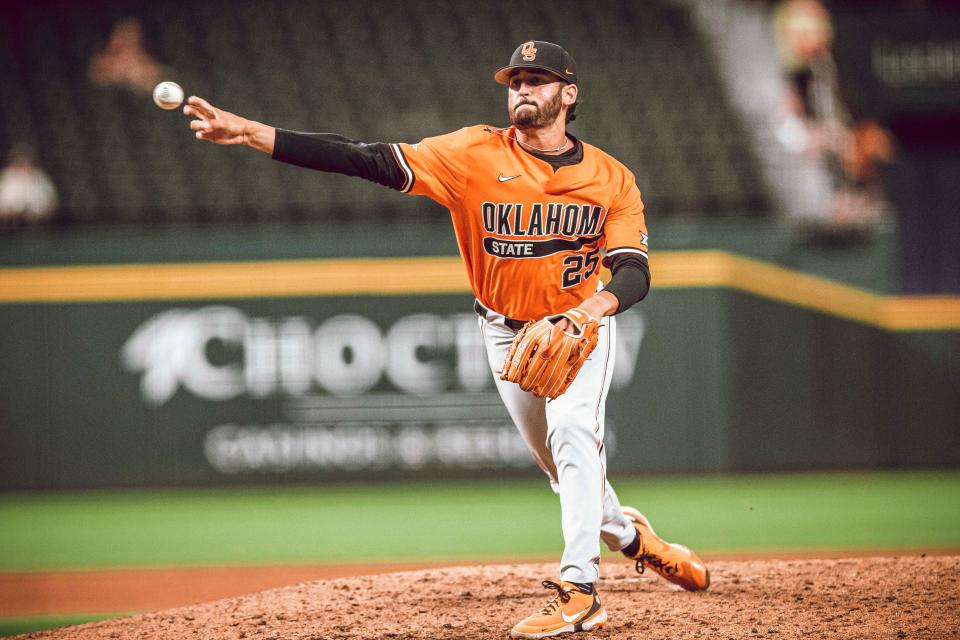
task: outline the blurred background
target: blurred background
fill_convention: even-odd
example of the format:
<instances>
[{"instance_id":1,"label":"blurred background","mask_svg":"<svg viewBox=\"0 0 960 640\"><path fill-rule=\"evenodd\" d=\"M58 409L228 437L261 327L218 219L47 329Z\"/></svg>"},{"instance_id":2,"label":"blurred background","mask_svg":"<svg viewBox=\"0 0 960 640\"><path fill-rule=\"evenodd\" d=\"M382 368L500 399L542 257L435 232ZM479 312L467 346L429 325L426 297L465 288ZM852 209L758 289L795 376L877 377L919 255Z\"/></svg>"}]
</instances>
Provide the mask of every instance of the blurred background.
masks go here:
<instances>
[{"instance_id":1,"label":"blurred background","mask_svg":"<svg viewBox=\"0 0 960 640\"><path fill-rule=\"evenodd\" d=\"M495 394L447 212L437 205L357 180L284 166L249 150L199 143L180 111L162 112L150 100L154 84L167 79L229 111L291 130L334 132L363 141L410 142L475 123L506 125L506 94L491 78L523 40L558 41L577 59L583 81L573 134L622 160L637 176L651 233L653 292L622 316L607 428L610 472L622 498L707 555L960 549L960 49L960 8L948 0L643 0L608 2L152 1L0 3L0 355L0 633L18 631L263 588L270 580L173 598L97 601L98 587L59 583L63 571L109 572L117 568L315 566L354 563L553 558L560 548L557 506ZM149 573L124 583L128 594L157 579ZM891 508L909 524L889 527Z\"/></svg>"}]
</instances>

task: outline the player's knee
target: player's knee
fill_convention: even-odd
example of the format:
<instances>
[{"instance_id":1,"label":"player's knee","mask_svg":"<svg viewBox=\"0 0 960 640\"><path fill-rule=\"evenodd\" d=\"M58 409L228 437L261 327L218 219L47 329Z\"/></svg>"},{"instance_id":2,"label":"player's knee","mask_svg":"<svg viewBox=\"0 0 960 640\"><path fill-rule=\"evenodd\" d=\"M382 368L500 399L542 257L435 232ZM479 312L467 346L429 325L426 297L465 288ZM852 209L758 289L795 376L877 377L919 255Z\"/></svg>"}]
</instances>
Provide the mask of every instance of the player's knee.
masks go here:
<instances>
[{"instance_id":1,"label":"player's knee","mask_svg":"<svg viewBox=\"0 0 960 640\"><path fill-rule=\"evenodd\" d=\"M575 451L594 450L599 449L599 439L592 426L572 419L559 419L552 425L548 438L548 445L553 454L555 461Z\"/></svg>"}]
</instances>

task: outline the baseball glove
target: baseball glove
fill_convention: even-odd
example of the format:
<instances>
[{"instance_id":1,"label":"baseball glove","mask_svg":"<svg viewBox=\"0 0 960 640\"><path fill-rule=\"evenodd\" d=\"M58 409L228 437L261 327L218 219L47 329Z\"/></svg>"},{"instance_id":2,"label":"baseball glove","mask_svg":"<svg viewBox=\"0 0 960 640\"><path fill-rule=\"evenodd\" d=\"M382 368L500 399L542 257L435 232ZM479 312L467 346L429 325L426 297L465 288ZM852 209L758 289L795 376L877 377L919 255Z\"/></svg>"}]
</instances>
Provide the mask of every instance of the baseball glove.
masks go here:
<instances>
[{"instance_id":1,"label":"baseball glove","mask_svg":"<svg viewBox=\"0 0 960 640\"><path fill-rule=\"evenodd\" d=\"M539 397L556 398L565 392L597 344L599 326L597 321L580 308L574 308L562 314L527 323L515 337L508 351L500 379L516 383L523 389ZM567 318L573 326L572 330L562 331L555 325L561 318Z\"/></svg>"}]
</instances>

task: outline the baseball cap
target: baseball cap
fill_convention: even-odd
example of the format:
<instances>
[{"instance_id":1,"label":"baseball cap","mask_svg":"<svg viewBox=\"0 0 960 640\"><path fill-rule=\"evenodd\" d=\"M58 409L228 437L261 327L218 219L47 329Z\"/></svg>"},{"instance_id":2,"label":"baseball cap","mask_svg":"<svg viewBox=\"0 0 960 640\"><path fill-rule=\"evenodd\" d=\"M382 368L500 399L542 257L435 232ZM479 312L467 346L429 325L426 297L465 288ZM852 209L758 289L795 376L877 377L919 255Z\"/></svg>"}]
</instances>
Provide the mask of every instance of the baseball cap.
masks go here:
<instances>
[{"instance_id":1,"label":"baseball cap","mask_svg":"<svg viewBox=\"0 0 960 640\"><path fill-rule=\"evenodd\" d=\"M512 71L521 68L541 69L548 71L573 84L577 83L576 64L571 55L559 45L550 42L531 40L522 44L513 52L509 64L496 72L494 78L498 83L507 85Z\"/></svg>"}]
</instances>

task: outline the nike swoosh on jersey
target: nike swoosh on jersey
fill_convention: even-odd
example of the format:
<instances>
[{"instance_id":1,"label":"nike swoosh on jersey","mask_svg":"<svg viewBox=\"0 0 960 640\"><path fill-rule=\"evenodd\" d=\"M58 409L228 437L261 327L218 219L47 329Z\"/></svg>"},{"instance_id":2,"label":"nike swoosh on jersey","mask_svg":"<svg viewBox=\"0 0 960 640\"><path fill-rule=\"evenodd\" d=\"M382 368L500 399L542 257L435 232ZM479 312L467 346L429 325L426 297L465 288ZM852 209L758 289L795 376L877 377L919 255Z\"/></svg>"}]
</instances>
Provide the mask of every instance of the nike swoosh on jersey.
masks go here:
<instances>
[{"instance_id":1,"label":"nike swoosh on jersey","mask_svg":"<svg viewBox=\"0 0 960 640\"><path fill-rule=\"evenodd\" d=\"M567 616L567 614L560 612L565 622L571 623L578 619L581 616L589 611L589 607L578 612L571 616Z\"/></svg>"},{"instance_id":2,"label":"nike swoosh on jersey","mask_svg":"<svg viewBox=\"0 0 960 640\"><path fill-rule=\"evenodd\" d=\"M520 177L521 174L519 174L511 176L503 176L502 174L498 174L498 181L500 182L504 182Z\"/></svg>"}]
</instances>

